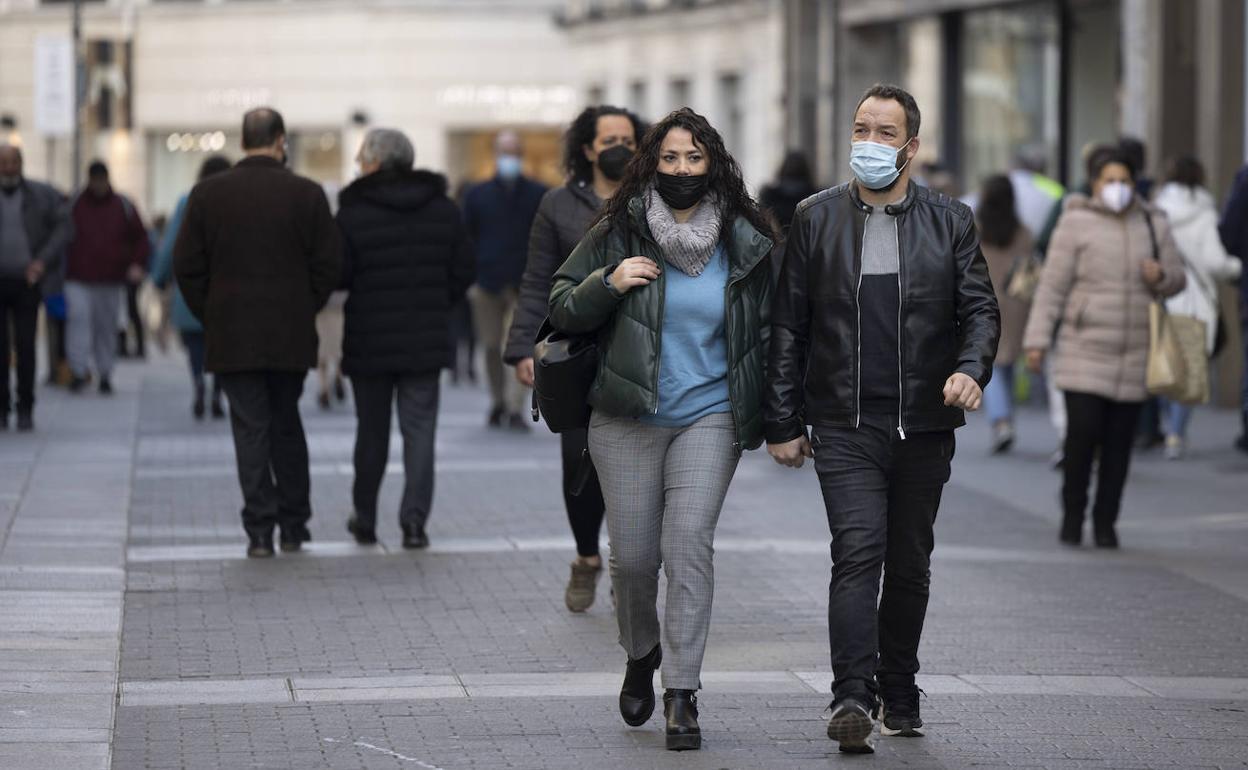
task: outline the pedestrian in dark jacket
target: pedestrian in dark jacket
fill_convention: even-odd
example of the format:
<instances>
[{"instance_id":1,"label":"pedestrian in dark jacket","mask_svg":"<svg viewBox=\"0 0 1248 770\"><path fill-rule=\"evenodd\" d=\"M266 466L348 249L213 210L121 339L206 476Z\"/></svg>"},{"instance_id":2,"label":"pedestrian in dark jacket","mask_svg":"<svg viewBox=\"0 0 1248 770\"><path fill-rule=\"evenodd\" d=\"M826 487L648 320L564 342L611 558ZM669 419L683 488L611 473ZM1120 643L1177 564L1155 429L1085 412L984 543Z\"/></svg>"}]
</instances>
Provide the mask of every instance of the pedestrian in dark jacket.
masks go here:
<instances>
[{"instance_id":1,"label":"pedestrian in dark jacket","mask_svg":"<svg viewBox=\"0 0 1248 770\"><path fill-rule=\"evenodd\" d=\"M516 377L525 387L533 387L533 354L535 338L548 310L552 278L598 216L603 201L610 199L619 188L627 167L646 128L640 119L629 111L612 106L594 106L585 109L570 126L565 136L564 165L568 175L568 183L545 194L530 233L528 260L504 355L505 362L516 367ZM571 566L571 576L565 592L565 604L571 612L584 612L593 604L602 567L599 544L604 508L597 474L587 468L587 477L578 473L588 461L587 432L583 429L566 431L561 434L563 495L578 554ZM578 491L577 487L583 477L585 481Z\"/></svg>"},{"instance_id":2,"label":"pedestrian in dark jacket","mask_svg":"<svg viewBox=\"0 0 1248 770\"><path fill-rule=\"evenodd\" d=\"M1237 173L1229 195L1219 227L1221 238L1227 252L1248 262L1248 165ZM1248 372L1242 377L1241 412L1242 431L1234 446L1248 454ZM1240 320L1243 332L1245 360L1248 361L1248 271L1240 279Z\"/></svg>"},{"instance_id":3,"label":"pedestrian in dark jacket","mask_svg":"<svg viewBox=\"0 0 1248 770\"><path fill-rule=\"evenodd\" d=\"M433 499L436 420L439 400L439 372L453 361L449 325L451 311L473 282L474 262L459 208L448 198L446 178L428 171L412 171L416 151L401 131L374 128L365 136L357 160L364 175L341 192L337 220L343 237L344 286L349 292L345 307L345 332L342 368L352 383L358 420L355 448L354 512L346 525L360 544L374 544L377 500L388 460L392 403L397 399L399 425L404 444L405 487L399 513L404 548L427 547L426 527Z\"/></svg>"},{"instance_id":4,"label":"pedestrian in dark jacket","mask_svg":"<svg viewBox=\"0 0 1248 770\"><path fill-rule=\"evenodd\" d=\"M112 393L111 374L118 349L118 313L126 282L137 283L143 279L151 250L147 230L133 203L112 189L107 167L97 160L89 168L87 190L79 195L73 206L74 237L68 253L65 292L68 314L67 352L73 375L71 390L79 391L86 383L92 358L99 378L99 392L106 395Z\"/></svg>"},{"instance_id":5,"label":"pedestrian in dark jacket","mask_svg":"<svg viewBox=\"0 0 1248 770\"><path fill-rule=\"evenodd\" d=\"M53 187L23 178L23 155L18 147L0 144L0 430L6 430L12 404L9 369L11 337L17 365L17 427L20 432L33 430L36 330L42 285L46 276L58 274L63 251L72 237L72 223L63 197Z\"/></svg>"},{"instance_id":6,"label":"pedestrian in dark jacket","mask_svg":"<svg viewBox=\"0 0 1248 770\"><path fill-rule=\"evenodd\" d=\"M787 152L779 169L775 180L760 191L759 204L774 217L782 230L787 232L799 203L818 192L807 156L802 151L792 150Z\"/></svg>"},{"instance_id":7,"label":"pedestrian in dark jacket","mask_svg":"<svg viewBox=\"0 0 1248 770\"><path fill-rule=\"evenodd\" d=\"M630 726L644 724L655 707L653 672L662 666L668 749L698 749L701 744L696 701L712 606L714 533L726 493L743 450L762 443L762 389L769 329L771 226L747 192L738 166L715 129L701 116L685 107L669 115L646 135L622 182L597 223L555 275L550 302L552 324L570 334L596 334L601 358L598 375L588 397L593 410L588 439L603 491L612 552L610 562L620 639L629 659L620 698L621 715ZM656 607L660 566L667 575L666 618L660 628Z\"/></svg>"},{"instance_id":8,"label":"pedestrian in dark jacket","mask_svg":"<svg viewBox=\"0 0 1248 770\"><path fill-rule=\"evenodd\" d=\"M505 130L497 138L495 144L497 171L494 178L471 188L465 195L464 215L470 237L476 248L477 277L469 295L475 330L483 350L491 401L488 423L493 428L505 423L518 430L528 429L524 418L526 390L505 376L503 346L517 304L520 286L526 263L530 231L546 187L522 175L522 147L519 135Z\"/></svg>"},{"instance_id":9,"label":"pedestrian in dark jacket","mask_svg":"<svg viewBox=\"0 0 1248 770\"><path fill-rule=\"evenodd\" d=\"M282 550L297 550L311 537L306 525L310 517L308 450L297 405L308 370L316 365L317 345L314 317L342 278L338 236L322 186L286 170L286 131L280 114L263 107L247 113L243 122L243 147L246 157L230 170L204 180L192 190L175 248L175 275L189 310L205 325L205 368L219 377L227 397L245 506L242 515L251 557L273 556L273 529L279 526Z\"/></svg>"},{"instance_id":10,"label":"pedestrian in dark jacket","mask_svg":"<svg viewBox=\"0 0 1248 770\"><path fill-rule=\"evenodd\" d=\"M876 85L861 98L853 120L850 164L856 179L806 200L796 211L776 298L767 384L767 437L770 452L779 463L797 468L813 456L823 493L832 538L829 625L834 698L827 734L846 752L867 753L878 698L883 699L883 735L920 735L923 727L914 675L919 670L918 651L928 600L934 520L954 452L954 429L965 423L964 412L978 409L991 374L1000 332L999 311L970 208L910 181L910 165L919 149L920 111L912 96L896 86Z\"/></svg>"}]
</instances>

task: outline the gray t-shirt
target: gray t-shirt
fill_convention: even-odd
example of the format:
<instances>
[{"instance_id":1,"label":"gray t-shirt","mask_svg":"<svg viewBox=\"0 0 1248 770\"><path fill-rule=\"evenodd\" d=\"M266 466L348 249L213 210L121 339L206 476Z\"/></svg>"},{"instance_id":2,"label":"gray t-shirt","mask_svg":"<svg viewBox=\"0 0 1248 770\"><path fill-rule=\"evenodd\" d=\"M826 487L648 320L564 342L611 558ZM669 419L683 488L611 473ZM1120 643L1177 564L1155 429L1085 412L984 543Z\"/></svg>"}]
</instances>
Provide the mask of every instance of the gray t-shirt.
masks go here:
<instances>
[{"instance_id":1,"label":"gray t-shirt","mask_svg":"<svg viewBox=\"0 0 1248 770\"><path fill-rule=\"evenodd\" d=\"M0 276L10 278L23 276L33 257L28 239L22 214L23 193L20 187L14 192L7 194L0 190Z\"/></svg>"},{"instance_id":2,"label":"gray t-shirt","mask_svg":"<svg viewBox=\"0 0 1248 770\"><path fill-rule=\"evenodd\" d=\"M867 220L864 231L862 261L862 281L859 293L861 332L861 359L860 402L863 413L894 415L898 413L900 392L899 325L900 297L899 290L899 253L895 217L887 213L884 207L874 207Z\"/></svg>"}]
</instances>

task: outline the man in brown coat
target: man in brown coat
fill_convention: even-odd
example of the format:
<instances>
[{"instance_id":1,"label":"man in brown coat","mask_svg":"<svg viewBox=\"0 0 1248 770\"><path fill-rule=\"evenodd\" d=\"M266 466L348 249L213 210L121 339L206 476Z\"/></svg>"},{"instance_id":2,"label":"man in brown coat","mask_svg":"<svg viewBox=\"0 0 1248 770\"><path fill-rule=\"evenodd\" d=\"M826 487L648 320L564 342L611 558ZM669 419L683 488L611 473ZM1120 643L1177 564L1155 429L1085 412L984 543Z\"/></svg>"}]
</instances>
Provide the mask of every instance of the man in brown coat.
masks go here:
<instances>
[{"instance_id":1,"label":"man in brown coat","mask_svg":"<svg viewBox=\"0 0 1248 770\"><path fill-rule=\"evenodd\" d=\"M310 537L306 524L311 516L307 444L297 405L308 369L315 367L318 347L314 318L340 280L341 264L337 231L322 187L287 170L285 126L278 112L263 107L246 114L243 126L243 147L246 157L231 170L203 181L193 189L175 249L175 274L188 308L204 323L206 339L205 369L217 374L228 397L240 482L245 502L241 517L250 540L249 557L273 556L273 527L279 526L282 550L298 550Z\"/></svg>"}]
</instances>

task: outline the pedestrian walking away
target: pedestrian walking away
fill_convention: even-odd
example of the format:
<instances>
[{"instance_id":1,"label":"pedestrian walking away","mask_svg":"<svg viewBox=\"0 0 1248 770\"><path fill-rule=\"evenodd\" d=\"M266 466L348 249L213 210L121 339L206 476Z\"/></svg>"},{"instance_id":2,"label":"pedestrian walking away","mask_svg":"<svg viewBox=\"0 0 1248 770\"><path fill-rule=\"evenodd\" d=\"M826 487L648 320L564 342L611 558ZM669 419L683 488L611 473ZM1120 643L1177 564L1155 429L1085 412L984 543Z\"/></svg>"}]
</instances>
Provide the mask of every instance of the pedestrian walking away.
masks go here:
<instances>
[{"instance_id":1,"label":"pedestrian walking away","mask_svg":"<svg viewBox=\"0 0 1248 770\"><path fill-rule=\"evenodd\" d=\"M850 163L855 179L805 201L796 212L776 296L766 388L766 428L769 453L781 464L799 468L812 456L823 493L831 536L832 569L828 616L834 696L826 734L845 752L870 753L874 718L880 718L883 736L919 736L923 731L915 674L919 671L918 651L928 604L934 524L955 449L954 430L966 423L964 412L978 409L991 376L1000 330L999 311L970 207L910 181L910 164L919 150L921 114L913 96L894 85L875 85L860 98L852 123Z\"/></svg>"},{"instance_id":2,"label":"pedestrian walking away","mask_svg":"<svg viewBox=\"0 0 1248 770\"><path fill-rule=\"evenodd\" d=\"M341 193L337 219L343 241L343 288L347 289L342 367L352 383L358 420L354 456L353 510L346 525L359 544L376 544L377 500L389 457L392 405L397 401L399 427L403 440L404 488L398 516L404 548L424 548L430 544L426 529L432 508L440 369L451 365L455 354L450 335L451 315L474 279L475 262L459 208L447 197L447 180L439 174L412 170L416 152L407 137L397 130L373 129L365 137L357 158L363 175Z\"/></svg>"},{"instance_id":3,"label":"pedestrian walking away","mask_svg":"<svg viewBox=\"0 0 1248 770\"><path fill-rule=\"evenodd\" d=\"M21 148L0 143L0 365L0 430L8 429L10 412L16 406L16 429L25 432L34 429L36 346L36 329L45 278L58 275L63 252L73 233L68 207L59 192L47 185L24 178ZM10 360L16 361L16 404L11 389ZM10 357L10 339L14 355Z\"/></svg>"},{"instance_id":4,"label":"pedestrian walking away","mask_svg":"<svg viewBox=\"0 0 1248 770\"><path fill-rule=\"evenodd\" d=\"M495 139L496 173L493 178L468 190L464 203L464 215L470 237L476 247L477 279L469 294L474 329L483 352L485 371L490 391L491 405L487 421L491 427L509 427L515 430L528 430L528 424L525 418L527 390L504 372L503 348L516 306L527 257L530 232L546 189L543 185L523 175L523 145L515 131L503 131Z\"/></svg>"},{"instance_id":5,"label":"pedestrian walking away","mask_svg":"<svg viewBox=\"0 0 1248 770\"><path fill-rule=\"evenodd\" d=\"M533 355L535 338L547 314L553 274L582 239L606 200L610 199L620 187L626 169L646 128L638 116L621 108L602 105L586 108L573 122L565 134L564 167L569 177L565 185L545 193L530 232L528 257L518 303L504 352L505 363L515 366L516 379L526 387L534 387ZM587 429L561 432L563 499L578 551L565 592L565 604L571 612L584 612L592 606L602 568L599 546L604 508L599 480L588 457Z\"/></svg>"},{"instance_id":6,"label":"pedestrian walking away","mask_svg":"<svg viewBox=\"0 0 1248 770\"><path fill-rule=\"evenodd\" d=\"M621 184L597 222L554 276L549 306L552 325L568 334L597 334L601 364L588 398L593 411L587 438L603 491L611 550L610 565L621 644L629 658L620 697L620 714L630 726L645 724L655 708L652 672L662 667L667 749L700 749L697 699L714 592L713 539L723 502L742 451L762 444L762 395L771 291L769 256L773 241L769 221L747 193L738 165L725 148L721 136L703 117L684 107L668 116L647 133ZM660 566L668 579L665 618L660 626L656 607Z\"/></svg>"},{"instance_id":7,"label":"pedestrian walking away","mask_svg":"<svg viewBox=\"0 0 1248 770\"><path fill-rule=\"evenodd\" d=\"M118 349L118 320L125 284L142 282L151 249L147 231L133 202L112 190L108 168L97 160L89 167L87 188L76 200L72 209L74 237L68 253L65 292L68 313L67 352L72 373L71 390L79 391L86 385L93 363L100 394L112 394L111 375Z\"/></svg>"},{"instance_id":8,"label":"pedestrian walking away","mask_svg":"<svg viewBox=\"0 0 1248 770\"><path fill-rule=\"evenodd\" d=\"M1219 224L1219 231L1226 251L1242 260L1248 259L1248 165L1237 173ZM1248 362L1248 277L1241 276L1239 283L1240 291L1240 320L1244 359ZM1248 376L1243 376L1242 381L1241 404L1241 432L1235 443L1235 447L1244 453L1248 453Z\"/></svg>"},{"instance_id":9,"label":"pedestrian walking away","mask_svg":"<svg viewBox=\"0 0 1248 770\"><path fill-rule=\"evenodd\" d=\"M270 108L258 108L245 114L241 142L246 157L233 168L202 181L192 190L175 246L174 271L189 310L205 325L205 369L219 377L227 397L243 503L242 517L250 557L272 557L274 528L278 528L282 550L295 551L312 538L306 524L311 517L308 451L298 403L308 371L316 366L317 340L314 317L342 278L338 236L322 186L287 170L286 130L281 115Z\"/></svg>"},{"instance_id":10,"label":"pedestrian walking away","mask_svg":"<svg viewBox=\"0 0 1248 770\"><path fill-rule=\"evenodd\" d=\"M1014 415L1015 366L1021 356L1022 336L1029 312L1031 296L1020 296L1015 280L1028 271L1037 268L1034 240L1029 229L1021 222L1016 209L1015 187L1008 176L998 175L986 180L980 196L976 219L981 241L981 249L987 263L1001 315L1001 335L991 379L984 391L985 406L992 433L992 448L994 453L1008 452L1016 439Z\"/></svg>"},{"instance_id":11,"label":"pedestrian walking away","mask_svg":"<svg viewBox=\"0 0 1248 770\"><path fill-rule=\"evenodd\" d=\"M210 395L206 386L205 369L205 336L203 326L190 310L173 276L174 250L179 231L185 218L189 193L180 198L162 236L154 256L151 279L156 286L164 291L173 282L170 314L173 325L178 331L187 355L193 389L192 414L197 421L203 418L210 407L213 419L225 418L225 411L222 405L221 380L213 375ZM221 156L212 156L205 160L200 169L198 182L230 169L231 161Z\"/></svg>"},{"instance_id":12,"label":"pedestrian walking away","mask_svg":"<svg viewBox=\"0 0 1248 770\"><path fill-rule=\"evenodd\" d=\"M1227 330L1223 321L1219 296L1221 283L1239 279L1242 273L1242 261L1227 254L1217 230L1218 216L1214 199L1205 186L1205 170L1197 159L1183 156L1170 163L1166 181L1156 196L1155 205L1168 217L1178 249L1183 258L1187 287L1167 301L1167 312L1173 315L1194 317L1202 321L1207 329L1205 353L1207 357L1215 357L1224 343ZM1162 404L1167 459L1183 459L1187 448L1187 429L1194 406L1164 399Z\"/></svg>"},{"instance_id":13,"label":"pedestrian walking away","mask_svg":"<svg viewBox=\"0 0 1248 770\"><path fill-rule=\"evenodd\" d=\"M1100 548L1118 548L1116 527L1141 408L1146 398L1146 367L1149 344L1149 304L1156 298L1172 297L1186 285L1182 262L1166 217L1136 195L1134 169L1121 151L1093 153L1088 162L1092 196L1070 195L1054 233L1024 337L1029 368L1039 373L1056 336L1053 371L1056 384L1065 394L1069 422L1064 449L1061 542L1074 546L1081 544L1093 466L1097 467L1098 479L1092 514L1095 542Z\"/></svg>"}]
</instances>

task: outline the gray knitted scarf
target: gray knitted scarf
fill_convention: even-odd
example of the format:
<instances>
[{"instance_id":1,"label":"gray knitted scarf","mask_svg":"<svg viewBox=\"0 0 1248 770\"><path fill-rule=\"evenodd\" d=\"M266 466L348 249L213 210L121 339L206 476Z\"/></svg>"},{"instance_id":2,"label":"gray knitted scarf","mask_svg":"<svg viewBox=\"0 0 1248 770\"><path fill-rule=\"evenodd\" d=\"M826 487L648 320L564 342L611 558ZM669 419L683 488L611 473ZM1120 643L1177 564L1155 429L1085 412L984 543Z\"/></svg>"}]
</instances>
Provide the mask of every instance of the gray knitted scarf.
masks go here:
<instances>
[{"instance_id":1,"label":"gray knitted scarf","mask_svg":"<svg viewBox=\"0 0 1248 770\"><path fill-rule=\"evenodd\" d=\"M683 224L677 223L671 210L653 188L646 195L646 210L647 220L651 233L662 250L666 262L692 278L699 276L709 262L718 244L722 217L722 208L717 200L708 196L698 205L689 221Z\"/></svg>"}]
</instances>

